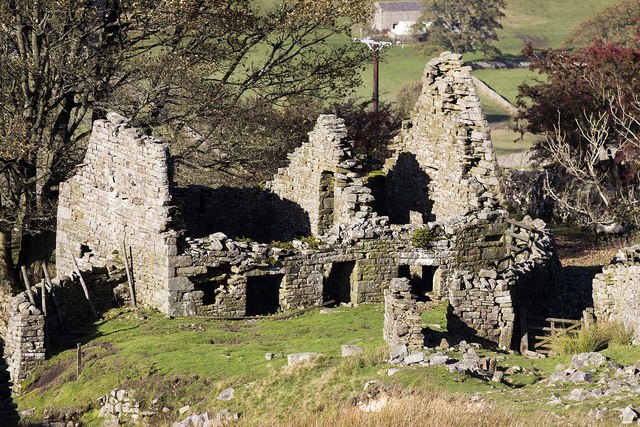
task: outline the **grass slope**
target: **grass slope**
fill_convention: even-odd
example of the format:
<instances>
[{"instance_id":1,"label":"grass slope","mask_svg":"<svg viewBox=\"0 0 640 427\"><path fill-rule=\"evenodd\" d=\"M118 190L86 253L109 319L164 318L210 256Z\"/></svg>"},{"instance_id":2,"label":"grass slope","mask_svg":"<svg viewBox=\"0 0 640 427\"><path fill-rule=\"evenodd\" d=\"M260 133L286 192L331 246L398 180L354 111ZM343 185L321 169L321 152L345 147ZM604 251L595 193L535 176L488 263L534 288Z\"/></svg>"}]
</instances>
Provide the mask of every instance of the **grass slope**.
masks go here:
<instances>
[{"instance_id":1,"label":"grass slope","mask_svg":"<svg viewBox=\"0 0 640 427\"><path fill-rule=\"evenodd\" d=\"M167 425L193 412L228 410L242 414L241 425L393 425L393 419L432 419L426 425L474 425L531 425L532 415L550 425L558 414L579 420L582 413L580 408L548 407L542 406L552 394L536 382L553 371L557 363L567 363L568 356L531 361L515 354L480 351L499 359L500 367L519 365L532 372L509 377L510 384L492 383L471 377L454 375L443 368L404 368L392 377L388 377L382 331L383 309L381 305L366 305L355 308L340 308L327 315L316 310L293 319L226 322L197 319L168 319L158 313L148 312L148 319L139 319L127 310L115 310L108 313L107 319L85 330L89 335L83 340L84 368L79 380L75 381L74 340L48 361L46 369L16 400L21 410L36 408L35 420L44 414L85 413L82 420L88 426L99 426L102 421L97 416L97 399L114 388L134 389L143 409L160 411L152 425ZM363 385L374 378L393 396L393 403L381 414L364 414L356 410L353 404L363 393ZM446 307L441 305L423 313L423 323L441 331L446 326ZM640 358L640 348L620 347L607 350L607 355L623 363L630 363ZM323 353L322 357L297 367L286 367L286 354L307 351ZM346 358L340 357L340 344L356 344L366 349L363 355ZM235 396L229 401L217 401L217 395L228 386L235 389ZM481 392L488 405L470 405L469 395ZM280 357L266 361L265 352L279 353ZM177 410L185 405L190 405L190 411L181 416ZM427 405L414 405L420 400L434 403Z\"/></svg>"},{"instance_id":2,"label":"grass slope","mask_svg":"<svg viewBox=\"0 0 640 427\"><path fill-rule=\"evenodd\" d=\"M531 41L539 47L560 47L562 40L582 21L592 16L599 10L616 3L617 0L540 0L536 1L520 0L506 0L505 17L502 21L503 29L499 31L500 40L496 45L505 55L520 56L526 41ZM412 46L403 48L394 46L385 55L385 62L382 66L380 75L382 92L381 99L391 101L395 99L395 94L404 83L414 80L419 80L425 63L430 59ZM484 80L505 97L513 102L519 84L532 76L527 70L484 70L475 72L478 77ZM369 66L363 73L365 85L358 93L369 97L371 68ZM482 55L473 54L464 56L468 59L479 59Z\"/></svg>"}]
</instances>

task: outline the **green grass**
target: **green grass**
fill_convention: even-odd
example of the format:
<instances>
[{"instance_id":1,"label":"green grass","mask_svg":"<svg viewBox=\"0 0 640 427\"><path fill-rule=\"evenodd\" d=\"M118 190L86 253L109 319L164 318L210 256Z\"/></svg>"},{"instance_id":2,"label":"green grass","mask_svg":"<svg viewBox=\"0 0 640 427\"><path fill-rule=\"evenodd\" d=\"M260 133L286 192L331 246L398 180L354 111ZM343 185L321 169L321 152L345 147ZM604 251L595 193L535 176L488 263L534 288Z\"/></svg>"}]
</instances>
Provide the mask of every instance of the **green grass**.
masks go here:
<instances>
[{"instance_id":1,"label":"green grass","mask_svg":"<svg viewBox=\"0 0 640 427\"><path fill-rule=\"evenodd\" d=\"M510 102L515 105L518 93L518 86L524 82L530 82L535 78L540 78L540 75L525 68L526 69L507 69L485 70L475 70L474 75L483 81Z\"/></svg>"},{"instance_id":2,"label":"green grass","mask_svg":"<svg viewBox=\"0 0 640 427\"><path fill-rule=\"evenodd\" d=\"M541 47L560 47L563 39L582 21L592 16L598 11L608 6L615 4L617 0L591 0L587 1L581 0L539 0L535 1L525 0L507 0L507 6L505 10L505 17L502 21L503 29L498 31L500 39L497 46L505 54L520 55L525 43L523 39L532 38L540 43Z\"/></svg>"},{"instance_id":3,"label":"green grass","mask_svg":"<svg viewBox=\"0 0 640 427\"><path fill-rule=\"evenodd\" d=\"M560 333L554 336L551 341L552 350L557 354L575 354L587 352L602 351L610 346L623 346L632 344L634 334L634 330L621 323L609 322L600 322L590 327L568 332Z\"/></svg>"},{"instance_id":4,"label":"green grass","mask_svg":"<svg viewBox=\"0 0 640 427\"><path fill-rule=\"evenodd\" d=\"M523 151L533 147L540 138L539 136L527 133L521 141L520 138L520 133L513 131L509 126L504 128L493 128L491 132L494 149L497 155L507 155Z\"/></svg>"},{"instance_id":5,"label":"green grass","mask_svg":"<svg viewBox=\"0 0 640 427\"><path fill-rule=\"evenodd\" d=\"M526 0L508 0L504 18L502 22L503 28L499 32L500 40L496 45L506 55L520 56L526 40L537 42L540 47L560 47L563 39L581 22L605 7L615 4L616 0L595 0L591 1L575 0L540 0L535 2ZM392 47L384 55L384 60L380 69L381 100L389 102L394 100L398 89L404 84L413 80L419 80L426 63L430 58L423 54L418 47L409 45L404 47ZM514 70L479 70L474 73L510 101L515 102L518 85L534 76L531 72L525 69ZM367 98L371 96L371 65L363 73L364 85L358 90L357 95ZM465 60L482 59L482 54L465 54Z\"/></svg>"},{"instance_id":6,"label":"green grass","mask_svg":"<svg viewBox=\"0 0 640 427\"><path fill-rule=\"evenodd\" d=\"M85 413L82 419L88 426L99 425L96 399L115 388L134 389L145 410L149 408L153 399L159 399L156 410L166 406L171 410L155 425L168 425L180 417L176 409L189 404L193 411L218 411L225 408L243 414L246 425L273 425L299 413L301 418L318 416L329 417L338 416L354 397L362 393L362 387L369 380L378 379L401 390L416 390L426 394L436 392L452 397L480 392L491 396L502 406L526 413L538 411L554 390L548 390L538 383L540 379L549 375L558 363L568 364L570 356L533 360L511 353L480 350L480 355L496 357L501 369L518 364L531 372L510 376L508 384L491 383L467 376L452 375L445 368L404 368L392 377L387 377L386 350L382 338L383 306L366 305L354 308L338 308L328 315L316 310L288 320L267 319L255 321L224 322L201 319L168 319L158 313L148 312L148 319L142 320L125 310L110 311L107 319L86 330L89 335L82 339L84 367L79 380L75 382L75 346L73 341L47 362L46 375L39 381L39 387L16 398L20 410L35 408L37 413ZM640 349L628 346L611 346L604 354L621 363L630 364L640 358ZM319 359L298 367L286 367L286 354L313 351L324 354ZM441 324L446 331L446 303L422 313L423 324ZM366 349L362 355L344 359L340 355L340 344L356 344ZM216 400L217 395L227 387L235 387L236 393L232 400L224 402ZM266 352L279 353L280 357L267 361L264 357ZM521 389L532 397L523 400Z\"/></svg>"},{"instance_id":7,"label":"green grass","mask_svg":"<svg viewBox=\"0 0 640 427\"><path fill-rule=\"evenodd\" d=\"M194 400L206 399L226 388L232 381L235 385L256 381L285 366L287 354L312 351L321 353L330 358L339 357L341 344L356 344L366 349L374 349L382 346L382 306L368 305L354 310L338 309L332 314L321 314L317 311L303 316L287 320L271 320L228 322L218 322L194 319L165 319L163 315L150 312L148 320L139 320L127 311L111 311L111 318L86 331L89 335L84 340L83 350L86 361L79 381L75 381L75 349L62 351L50 360L46 366L62 365L66 367L50 388L46 386L21 396L18 401L21 408L37 407L41 410L47 406L84 408L92 406L97 398L118 386L140 382L148 378L176 378L195 377L206 378L211 387L210 391L194 390ZM269 352L283 355L267 363L264 355ZM186 392L183 397L189 399L190 393Z\"/></svg>"}]
</instances>

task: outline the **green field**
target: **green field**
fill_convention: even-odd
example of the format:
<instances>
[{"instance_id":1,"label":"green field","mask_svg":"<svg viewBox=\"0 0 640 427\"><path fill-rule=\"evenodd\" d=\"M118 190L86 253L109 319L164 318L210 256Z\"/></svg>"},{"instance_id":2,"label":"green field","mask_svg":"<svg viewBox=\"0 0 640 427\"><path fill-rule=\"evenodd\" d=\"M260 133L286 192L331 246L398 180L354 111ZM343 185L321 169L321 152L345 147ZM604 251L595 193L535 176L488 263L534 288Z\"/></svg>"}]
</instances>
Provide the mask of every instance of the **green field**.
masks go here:
<instances>
[{"instance_id":1,"label":"green field","mask_svg":"<svg viewBox=\"0 0 640 427\"><path fill-rule=\"evenodd\" d=\"M83 330L83 371L78 381L75 377L75 340L68 336L67 348L58 348L47 363L45 371L33 380L38 388L26 387L26 392L16 398L20 410L35 409L34 421L46 412L50 415L82 413L84 425L99 426L97 399L115 388L134 390L143 411L153 410L159 413L151 425L167 425L192 413L225 409L242 414L242 425L274 425L287 420L297 420L298 425L309 425L304 420L324 419L327 425L353 406L353 399L362 394L364 384L375 379L397 391L398 395L419 396L423 399L440 398L458 414L458 409L452 400L459 397L466 401L473 393L482 393L494 401L493 410L509 413L509 425L533 425L527 421L534 413L544 417L539 408L579 419L589 409L589 405L571 408L544 406L554 392L541 380L553 372L557 363L566 363L571 357L563 356L537 360L502 351L480 350L480 354L498 358L501 370L517 364L531 373L511 375L505 383L490 382L470 376L453 375L442 367L420 368L405 367L392 377L387 376L387 369L395 366L385 362L386 348L382 337L383 305L364 305L356 308L341 307L322 312L320 308L285 321L272 318L260 320L223 321L187 318L168 319L160 313L148 311L143 319L128 309L112 310L106 314L105 319ZM439 305L422 313L423 324L435 331L446 332L446 305ZM606 350L605 355L628 366L640 357L640 347L623 346ZM300 367L287 367L286 355L309 351L322 353L321 358ZM355 344L365 349L363 354L346 358L340 356L341 344ZM235 388L235 396L229 401L218 401L217 394L229 387ZM619 406L633 400L633 396L613 403ZM273 360L264 360L267 352L279 354ZM185 414L179 414L178 409L186 405L190 407ZM460 354L450 353L452 357L460 358Z\"/></svg>"},{"instance_id":2,"label":"green field","mask_svg":"<svg viewBox=\"0 0 640 427\"><path fill-rule=\"evenodd\" d=\"M505 55L520 56L526 40L539 47L560 47L563 39L581 22L590 17L599 10L616 3L616 0L568 0L564 1L552 0L529 1L525 0L507 0L506 15L502 21L503 29L499 31L500 40L496 45ZM380 73L381 99L388 101L393 101L398 90L402 85L410 81L419 80L425 63L430 59L413 46L393 47L386 53ZM517 86L533 75L526 70L481 70L473 72L479 77L508 99L513 102L517 93ZM358 93L363 96L370 96L371 66L364 71L364 87ZM482 58L480 54L465 55L466 60Z\"/></svg>"}]
</instances>

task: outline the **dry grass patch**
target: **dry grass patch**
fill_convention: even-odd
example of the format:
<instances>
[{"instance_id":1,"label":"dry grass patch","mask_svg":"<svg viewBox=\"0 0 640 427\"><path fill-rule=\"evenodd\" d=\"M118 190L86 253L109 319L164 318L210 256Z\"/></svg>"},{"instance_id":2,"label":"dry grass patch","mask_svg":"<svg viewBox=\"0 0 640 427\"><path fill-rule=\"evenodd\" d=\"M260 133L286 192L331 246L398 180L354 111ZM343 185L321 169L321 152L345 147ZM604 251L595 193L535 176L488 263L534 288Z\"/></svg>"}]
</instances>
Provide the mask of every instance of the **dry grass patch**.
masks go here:
<instances>
[{"instance_id":1,"label":"dry grass patch","mask_svg":"<svg viewBox=\"0 0 640 427\"><path fill-rule=\"evenodd\" d=\"M344 408L337 417L298 417L294 420L289 420L279 425L290 427L314 426L319 427L382 427L413 426L437 427L448 426L466 427L495 426L517 426L552 425L559 421L554 421L552 416L546 414L536 418L535 422L529 417L497 407L481 400L473 401L468 398L457 397L453 398L438 394L413 393L406 395L391 395L386 406L379 412L363 412L356 406L351 405Z\"/></svg>"}]
</instances>

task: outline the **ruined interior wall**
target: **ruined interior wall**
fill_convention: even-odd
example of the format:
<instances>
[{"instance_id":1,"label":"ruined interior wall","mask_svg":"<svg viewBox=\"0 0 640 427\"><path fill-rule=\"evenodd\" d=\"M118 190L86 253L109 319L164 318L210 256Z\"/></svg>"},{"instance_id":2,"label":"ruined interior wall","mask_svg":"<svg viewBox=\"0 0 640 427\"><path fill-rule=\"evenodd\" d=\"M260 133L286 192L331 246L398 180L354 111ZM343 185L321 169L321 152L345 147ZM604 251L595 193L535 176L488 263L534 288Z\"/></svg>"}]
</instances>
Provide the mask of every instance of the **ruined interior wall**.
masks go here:
<instances>
[{"instance_id":1,"label":"ruined interior wall","mask_svg":"<svg viewBox=\"0 0 640 427\"><path fill-rule=\"evenodd\" d=\"M46 304L48 308L47 319L51 328L59 328L58 313L63 323L63 328L75 328L83 323L90 323L94 321L93 316L78 278L58 277L53 279L53 292L48 292ZM112 308L130 304L130 296L125 272L121 270L115 270L108 273L103 269L96 269L90 272L84 272L83 276L92 302L97 312L102 313ZM37 288L36 300L39 304L41 289ZM61 311L56 313L57 307Z\"/></svg>"},{"instance_id":2,"label":"ruined interior wall","mask_svg":"<svg viewBox=\"0 0 640 427\"><path fill-rule=\"evenodd\" d=\"M311 234L308 215L299 205L259 188L235 188L229 187L211 188L199 186L175 188L172 194L174 202L178 208L177 218L185 228L185 235L192 237L204 237L216 232L221 232L232 238L248 238L259 242L287 241L300 236L306 236Z\"/></svg>"},{"instance_id":3,"label":"ruined interior wall","mask_svg":"<svg viewBox=\"0 0 640 427\"><path fill-rule=\"evenodd\" d=\"M386 163L388 200L387 204L392 223L408 223L411 211L419 212L423 221L440 220L455 216L464 215L473 210L498 208L502 197L498 178L496 157L490 137L490 133L477 92L472 80L470 67L463 66L461 55L445 53L427 63L423 76L423 89L414 109L412 126L407 126L396 139L392 148L393 155Z\"/></svg>"},{"instance_id":4,"label":"ruined interior wall","mask_svg":"<svg viewBox=\"0 0 640 427\"><path fill-rule=\"evenodd\" d=\"M316 236L322 234L335 225L348 223L359 212L368 212L372 209L366 205L374 200L354 169L358 163L353 159L352 146L347 140L347 130L343 120L333 115L320 115L313 131L309 133L309 141L289 154L289 167L280 169L269 186L272 191L283 199L288 200L298 205L307 213L311 233Z\"/></svg>"},{"instance_id":5,"label":"ruined interior wall","mask_svg":"<svg viewBox=\"0 0 640 427\"><path fill-rule=\"evenodd\" d=\"M280 247L254 242L236 241L218 233L202 238L185 238L186 246L180 254L169 258L175 277L170 280L171 292L175 292L175 299L180 302L183 313L219 316L244 316L247 308L247 282L252 276L282 276L278 297L280 307L291 310L323 303L325 286L329 286L330 276L335 265L343 263L353 263L350 278L342 278L349 281L349 300L354 303L382 302L383 287L399 275L399 265L440 265L445 263L449 255L450 242L444 238L432 242L425 248L414 248L410 242L411 226L387 227L385 217L374 217L343 230L340 235L324 236L318 240L319 247L313 248L297 240ZM206 290L215 291L215 299L210 296L207 304L203 304Z\"/></svg>"},{"instance_id":6,"label":"ruined interior wall","mask_svg":"<svg viewBox=\"0 0 640 427\"><path fill-rule=\"evenodd\" d=\"M170 159L167 147L159 141L143 135L126 124L126 120L120 116L110 113L107 120L99 120L94 123L83 164L71 179L61 184L57 220L56 268L59 276L69 276L74 272L72 256L77 257L81 270L89 270L93 267L124 266L122 251L124 239L132 249L132 259L138 302L169 312L166 282L168 278L167 255L176 252L177 239L170 229L172 212L170 190Z\"/></svg>"},{"instance_id":7,"label":"ruined interior wall","mask_svg":"<svg viewBox=\"0 0 640 427\"><path fill-rule=\"evenodd\" d=\"M30 303L24 292L14 297L11 302L7 335L5 343L5 357L13 385L13 391L20 391L21 383L28 378L37 369L43 366L45 361L45 318L41 311Z\"/></svg>"},{"instance_id":8,"label":"ruined interior wall","mask_svg":"<svg viewBox=\"0 0 640 427\"><path fill-rule=\"evenodd\" d=\"M416 300L411 297L409 279L392 279L389 288L384 291L384 300L385 306L383 335L385 340L390 347L401 345L406 345L408 351L417 350L422 350L424 343L424 336L422 332L422 321L420 313L418 309Z\"/></svg>"},{"instance_id":9,"label":"ruined interior wall","mask_svg":"<svg viewBox=\"0 0 640 427\"><path fill-rule=\"evenodd\" d=\"M447 315L449 332L461 335L489 341L504 349L513 347L516 321L520 307L524 307L533 313L538 308L536 304L549 299L557 281L560 268L552 235L542 227L535 231L527 231L532 241L529 259L520 259L510 265L498 267L487 265L478 270L456 270L448 283L449 310ZM532 225L540 225L538 221Z\"/></svg>"},{"instance_id":10,"label":"ruined interior wall","mask_svg":"<svg viewBox=\"0 0 640 427\"><path fill-rule=\"evenodd\" d=\"M597 274L592 283L592 291L595 317L599 320L620 322L635 330L634 344L640 343L640 244L625 249L616 255L611 263L603 268L602 273ZM631 260L634 253L636 261Z\"/></svg>"}]
</instances>

